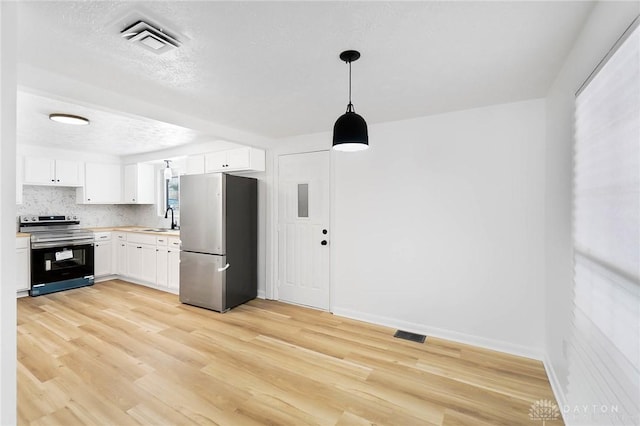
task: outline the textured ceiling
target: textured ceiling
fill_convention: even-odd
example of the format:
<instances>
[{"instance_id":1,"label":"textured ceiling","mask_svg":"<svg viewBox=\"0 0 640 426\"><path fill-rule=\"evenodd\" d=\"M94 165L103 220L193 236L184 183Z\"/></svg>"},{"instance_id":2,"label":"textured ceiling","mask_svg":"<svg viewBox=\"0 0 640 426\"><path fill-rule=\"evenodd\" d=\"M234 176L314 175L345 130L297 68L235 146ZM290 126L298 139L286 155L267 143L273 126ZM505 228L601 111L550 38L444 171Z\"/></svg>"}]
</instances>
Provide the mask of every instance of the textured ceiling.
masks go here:
<instances>
[{"instance_id":1,"label":"textured ceiling","mask_svg":"<svg viewBox=\"0 0 640 426\"><path fill-rule=\"evenodd\" d=\"M353 64L353 101L357 111L371 123L397 120L443 112L544 96L593 4L579 1L521 2L169 2L72 2L31 1L18 3L19 63L62 75L108 92L118 93L203 120L273 138L331 130L334 120L344 111L347 101L347 66L337 58L341 50L358 49L363 57ZM118 33L140 15L178 35L183 46L159 56L125 41ZM37 84L19 73L19 83L27 87ZM90 102L100 106L101 100L97 94ZM47 82L38 81L39 89Z\"/></svg>"},{"instance_id":2,"label":"textured ceiling","mask_svg":"<svg viewBox=\"0 0 640 426\"><path fill-rule=\"evenodd\" d=\"M189 143L196 143L206 141L207 137L193 130L171 124L136 116L131 116L116 112L110 112L91 106L86 106L29 93L21 90L17 97L18 112L17 117L17 129L19 142L24 144L80 151L87 151L123 156L165 149ZM77 115L90 118L90 126L77 126L57 123L48 119L49 114L55 112Z\"/></svg>"}]
</instances>

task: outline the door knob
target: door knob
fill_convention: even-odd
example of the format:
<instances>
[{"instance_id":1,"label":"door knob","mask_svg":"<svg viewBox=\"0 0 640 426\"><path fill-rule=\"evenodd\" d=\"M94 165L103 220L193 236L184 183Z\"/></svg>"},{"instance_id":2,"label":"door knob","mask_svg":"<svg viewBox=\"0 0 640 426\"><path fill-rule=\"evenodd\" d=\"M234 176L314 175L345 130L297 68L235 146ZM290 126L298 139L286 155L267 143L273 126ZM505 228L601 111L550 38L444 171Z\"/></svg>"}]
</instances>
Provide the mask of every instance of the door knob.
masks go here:
<instances>
[{"instance_id":1,"label":"door knob","mask_svg":"<svg viewBox=\"0 0 640 426\"><path fill-rule=\"evenodd\" d=\"M325 240L322 240L321 243L321 245L325 246L329 243Z\"/></svg>"}]
</instances>

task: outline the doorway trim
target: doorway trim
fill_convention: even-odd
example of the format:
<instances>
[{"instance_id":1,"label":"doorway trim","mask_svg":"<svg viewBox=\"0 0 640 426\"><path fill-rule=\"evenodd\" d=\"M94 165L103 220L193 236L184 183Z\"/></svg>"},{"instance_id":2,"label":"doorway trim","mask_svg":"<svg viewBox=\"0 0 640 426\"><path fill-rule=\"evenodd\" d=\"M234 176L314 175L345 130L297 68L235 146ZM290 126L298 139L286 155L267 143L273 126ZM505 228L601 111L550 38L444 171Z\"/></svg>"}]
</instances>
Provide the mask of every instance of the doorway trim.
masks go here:
<instances>
[{"instance_id":1,"label":"doorway trim","mask_svg":"<svg viewBox=\"0 0 640 426\"><path fill-rule=\"evenodd\" d=\"M274 149L272 159L272 179L273 187L272 196L270 197L271 235L269 246L272 255L270 261L271 269L265 291L265 299L279 300L278 290L279 243L278 227L279 219L278 205L279 183L279 163L280 157L284 155L303 154L319 152L329 152L329 227L332 237L329 244L335 245L335 234L333 226L335 222L334 213L335 190L334 185L334 167L333 152L329 149L318 148L320 149L307 149L303 150L295 149ZM333 312L334 278L334 268L330 266L329 281L329 312ZM330 250L330 265L334 264L334 249Z\"/></svg>"}]
</instances>

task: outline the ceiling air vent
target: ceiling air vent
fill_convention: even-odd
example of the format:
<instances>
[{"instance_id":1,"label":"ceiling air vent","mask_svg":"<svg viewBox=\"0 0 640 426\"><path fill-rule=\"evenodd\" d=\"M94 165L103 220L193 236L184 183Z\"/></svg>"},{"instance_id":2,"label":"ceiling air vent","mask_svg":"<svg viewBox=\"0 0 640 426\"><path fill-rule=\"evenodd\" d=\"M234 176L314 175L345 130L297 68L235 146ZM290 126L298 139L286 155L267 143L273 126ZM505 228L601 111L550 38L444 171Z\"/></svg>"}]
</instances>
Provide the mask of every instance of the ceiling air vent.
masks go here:
<instances>
[{"instance_id":1,"label":"ceiling air vent","mask_svg":"<svg viewBox=\"0 0 640 426\"><path fill-rule=\"evenodd\" d=\"M128 41L135 43L148 50L157 54L162 54L170 50L180 47L181 43L175 38L162 29L154 26L142 20L140 20L121 31L121 36Z\"/></svg>"}]
</instances>

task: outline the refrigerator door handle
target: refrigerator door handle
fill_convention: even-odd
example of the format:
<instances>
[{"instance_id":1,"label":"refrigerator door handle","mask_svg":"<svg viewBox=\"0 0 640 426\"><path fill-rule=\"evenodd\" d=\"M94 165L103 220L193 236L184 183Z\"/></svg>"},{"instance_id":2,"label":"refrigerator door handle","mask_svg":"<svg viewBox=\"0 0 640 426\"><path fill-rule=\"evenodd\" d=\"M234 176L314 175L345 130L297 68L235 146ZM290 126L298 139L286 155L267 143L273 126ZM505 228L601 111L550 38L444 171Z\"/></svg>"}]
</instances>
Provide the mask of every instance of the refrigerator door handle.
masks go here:
<instances>
[{"instance_id":1,"label":"refrigerator door handle","mask_svg":"<svg viewBox=\"0 0 640 426\"><path fill-rule=\"evenodd\" d=\"M224 267L218 268L217 267L218 272L222 272L229 268L230 266L230 265L228 262Z\"/></svg>"}]
</instances>

